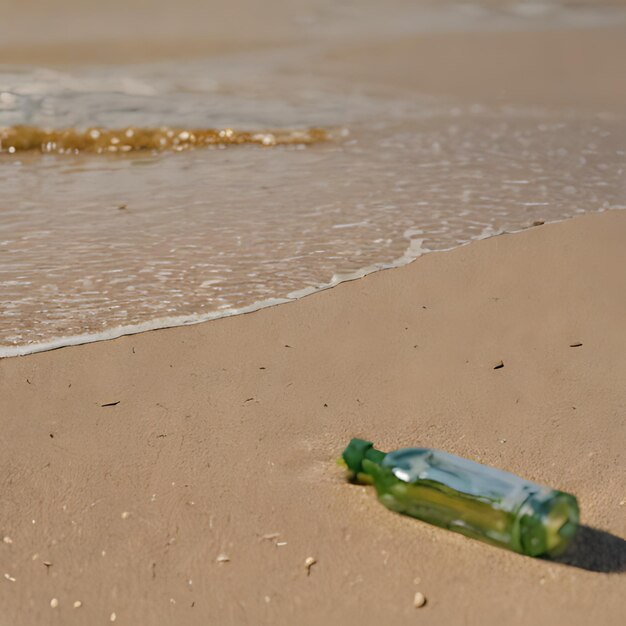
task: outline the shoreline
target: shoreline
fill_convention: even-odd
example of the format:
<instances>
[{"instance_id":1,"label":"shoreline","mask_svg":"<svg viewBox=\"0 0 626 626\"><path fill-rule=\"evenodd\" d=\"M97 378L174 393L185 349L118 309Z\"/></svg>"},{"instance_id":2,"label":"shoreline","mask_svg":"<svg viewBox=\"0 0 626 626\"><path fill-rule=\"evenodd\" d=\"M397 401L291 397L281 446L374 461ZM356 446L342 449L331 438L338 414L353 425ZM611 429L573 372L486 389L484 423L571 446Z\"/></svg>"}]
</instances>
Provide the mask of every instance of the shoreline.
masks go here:
<instances>
[{"instance_id":1,"label":"shoreline","mask_svg":"<svg viewBox=\"0 0 626 626\"><path fill-rule=\"evenodd\" d=\"M580 217L578 214L561 220L547 221L522 227L518 229L486 234L446 249L436 250L422 250L421 245L416 248L415 243L422 240L411 240L403 256L391 263L378 263L358 270L350 274L333 277L328 283L315 287L309 287L294 291L283 298L279 297L255 302L248 306L224 311L214 311L167 318L160 318L139 324L113 327L98 333L89 333L62 337L51 341L32 344L9 346L0 344L0 360L10 358L26 356L68 347L84 345L158 330L195 325L230 317L249 314L263 309L291 303L296 301L336 287L342 284L360 279L375 273L403 267L412 263L426 254L447 252L486 239L503 235L516 234L541 225L559 223ZM606 212L606 209L600 209L586 215ZM608 209L618 211L624 209Z\"/></svg>"},{"instance_id":2,"label":"shoreline","mask_svg":"<svg viewBox=\"0 0 626 626\"><path fill-rule=\"evenodd\" d=\"M414 594L419 591L428 599L423 614L430 624L586 624L591 611L603 625L619 625L625 604L619 592L626 567L623 420L626 337L623 331L626 297L624 280L626 213L620 210L582 216L479 241L356 280L282 306L199 324L151 332L0 361L0 416L4 490L1 506L5 579L0 591L5 617L14 625L106 623L113 612L119 624L295 623L415 624ZM367 437L382 450L422 444L486 463L578 495L585 526L577 551L560 562L524 558L392 513L376 502L373 490L347 484L334 461L352 435ZM308 576L305 560L317 559Z\"/></svg>"}]
</instances>

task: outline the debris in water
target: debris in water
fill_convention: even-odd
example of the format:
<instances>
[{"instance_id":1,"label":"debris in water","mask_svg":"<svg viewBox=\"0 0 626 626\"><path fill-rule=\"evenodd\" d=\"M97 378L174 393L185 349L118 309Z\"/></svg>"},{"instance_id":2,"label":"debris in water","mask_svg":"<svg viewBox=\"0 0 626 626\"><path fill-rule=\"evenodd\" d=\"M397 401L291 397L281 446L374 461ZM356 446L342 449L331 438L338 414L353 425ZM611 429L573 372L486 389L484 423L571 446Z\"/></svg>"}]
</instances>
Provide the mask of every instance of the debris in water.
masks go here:
<instances>
[{"instance_id":1,"label":"debris in water","mask_svg":"<svg viewBox=\"0 0 626 626\"><path fill-rule=\"evenodd\" d=\"M93 127L83 131L70 128L50 130L31 126L20 125L0 129L0 153L7 152L13 154L25 151L34 151L43 153L72 154L87 152L100 154L123 153L134 151L162 151L169 150L177 152L202 147L253 144L265 147L279 145L309 145L330 140L331 132L321 128L253 132L230 129L202 128L192 129L160 127L156 128L145 128L131 127L115 129L109 129Z\"/></svg>"},{"instance_id":2,"label":"debris in water","mask_svg":"<svg viewBox=\"0 0 626 626\"><path fill-rule=\"evenodd\" d=\"M230 561L230 557L225 554L221 553L216 559L216 561L219 563L225 563Z\"/></svg>"}]
</instances>

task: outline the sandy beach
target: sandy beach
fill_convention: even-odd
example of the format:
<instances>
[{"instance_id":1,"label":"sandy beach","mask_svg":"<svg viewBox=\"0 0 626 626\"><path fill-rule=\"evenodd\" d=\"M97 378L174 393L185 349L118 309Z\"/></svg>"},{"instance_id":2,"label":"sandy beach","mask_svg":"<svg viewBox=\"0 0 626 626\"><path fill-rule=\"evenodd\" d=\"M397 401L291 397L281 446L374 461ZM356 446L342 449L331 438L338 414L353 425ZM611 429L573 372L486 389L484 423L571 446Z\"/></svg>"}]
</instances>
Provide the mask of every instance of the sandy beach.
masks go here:
<instances>
[{"instance_id":1,"label":"sandy beach","mask_svg":"<svg viewBox=\"0 0 626 626\"><path fill-rule=\"evenodd\" d=\"M0 359L0 626L171 625L550 626L622 626L626 612L626 176L626 6L624 0L432 0L269 0L258 2L135 0L9 0L0 21L0 129L132 129L213 129L229 133L321 128L330 140L317 144L93 155L69 148L62 154L19 153L0 143L0 355L38 353ZM378 502L373 488L350 484L337 461L352 436L372 440L381 451L417 446L443 450L578 496L582 526L568 553L552 561L520 556L394 513ZM146 327L157 330L110 339Z\"/></svg>"},{"instance_id":2,"label":"sandy beach","mask_svg":"<svg viewBox=\"0 0 626 626\"><path fill-rule=\"evenodd\" d=\"M429 254L403 268L381 272L286 305L190 327L164 330L0 361L2 573L0 592L3 624L210 624L588 624L590 616L604 626L622 624L626 568L624 466L626 315L625 262L626 212L614 211L495 237L447 252ZM383 451L416 444L445 450L578 495L584 526L572 551L558 563L518 556L392 513L376 502L374 490L348 484L335 461L352 435L371 438ZM418 611L412 605L415 591L423 592L428 603ZM306 558L316 559L307 576Z\"/></svg>"}]
</instances>

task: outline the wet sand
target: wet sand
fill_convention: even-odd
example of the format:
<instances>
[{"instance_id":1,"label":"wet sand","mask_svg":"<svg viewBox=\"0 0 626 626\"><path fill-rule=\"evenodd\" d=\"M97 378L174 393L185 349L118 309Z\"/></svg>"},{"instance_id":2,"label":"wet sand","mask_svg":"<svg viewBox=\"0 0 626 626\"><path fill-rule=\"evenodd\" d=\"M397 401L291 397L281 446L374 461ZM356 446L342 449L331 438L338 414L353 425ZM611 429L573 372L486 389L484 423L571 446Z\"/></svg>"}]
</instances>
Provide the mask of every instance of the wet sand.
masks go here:
<instances>
[{"instance_id":1,"label":"wet sand","mask_svg":"<svg viewBox=\"0 0 626 626\"><path fill-rule=\"evenodd\" d=\"M623 78L626 54L626 26L617 25L611 28L541 29L532 31L431 33L349 47L338 46L324 58L320 66L326 66L328 73L350 75L353 79L377 85L379 89L406 90L463 98L474 101L506 104L510 102L569 110L601 111L622 113L626 105L626 82Z\"/></svg>"},{"instance_id":2,"label":"wet sand","mask_svg":"<svg viewBox=\"0 0 626 626\"><path fill-rule=\"evenodd\" d=\"M3 494L0 503L2 567L0 598L6 624L105 624L114 616L118 624L416 624L588 624L590 616L603 625L620 624L624 612L625 528L623 385L626 373L625 211L615 211L499 236L448 252L428 254L406 267L382 272L291 303L233 318L0 361L0 421ZM529 559L393 514L376 502L373 490L347 484L335 460L352 435L370 438L383 450L417 444L440 448L577 494L585 527L576 546L563 563ZM418 610L412 606L416 590L426 595L427 604ZM306 558L317 559L307 576Z\"/></svg>"},{"instance_id":3,"label":"wet sand","mask_svg":"<svg viewBox=\"0 0 626 626\"><path fill-rule=\"evenodd\" d=\"M626 22L622 14L613 24L570 28L529 24L522 30L511 27L497 31L499 22L472 30L457 28L390 37L383 32L351 32L347 26L338 33L328 33L321 28L311 34L301 27L293 15L291 24L268 25L262 19L238 31L234 25L243 26L234 18L229 19L230 28L211 35L204 30L201 35L190 29L181 33L182 27L130 33L93 28L77 40L30 36L13 42L10 33L20 32L21 26L8 27L0 39L0 63L69 68L81 64L121 64L236 56L243 53L281 51L283 71L301 82L309 74L346 81L348 92L358 85L360 89L380 93L408 94L413 93L447 96L471 102L532 105L570 110L623 113L626 102L626 82L623 78L626 54ZM46 32L40 17L36 22L35 32Z\"/></svg>"}]
</instances>

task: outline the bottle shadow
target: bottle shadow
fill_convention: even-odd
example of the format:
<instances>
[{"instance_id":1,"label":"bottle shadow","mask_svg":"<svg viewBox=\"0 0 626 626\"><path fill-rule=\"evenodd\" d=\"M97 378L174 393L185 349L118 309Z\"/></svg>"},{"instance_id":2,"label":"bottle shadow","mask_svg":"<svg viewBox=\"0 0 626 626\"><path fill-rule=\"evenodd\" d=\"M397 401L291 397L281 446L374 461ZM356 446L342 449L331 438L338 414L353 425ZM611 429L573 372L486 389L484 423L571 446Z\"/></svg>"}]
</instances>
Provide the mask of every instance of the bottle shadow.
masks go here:
<instances>
[{"instance_id":1,"label":"bottle shadow","mask_svg":"<svg viewBox=\"0 0 626 626\"><path fill-rule=\"evenodd\" d=\"M571 545L564 554L550 560L570 566L594 572L617 573L626 571L626 541L612 534L589 526L581 525Z\"/></svg>"}]
</instances>

